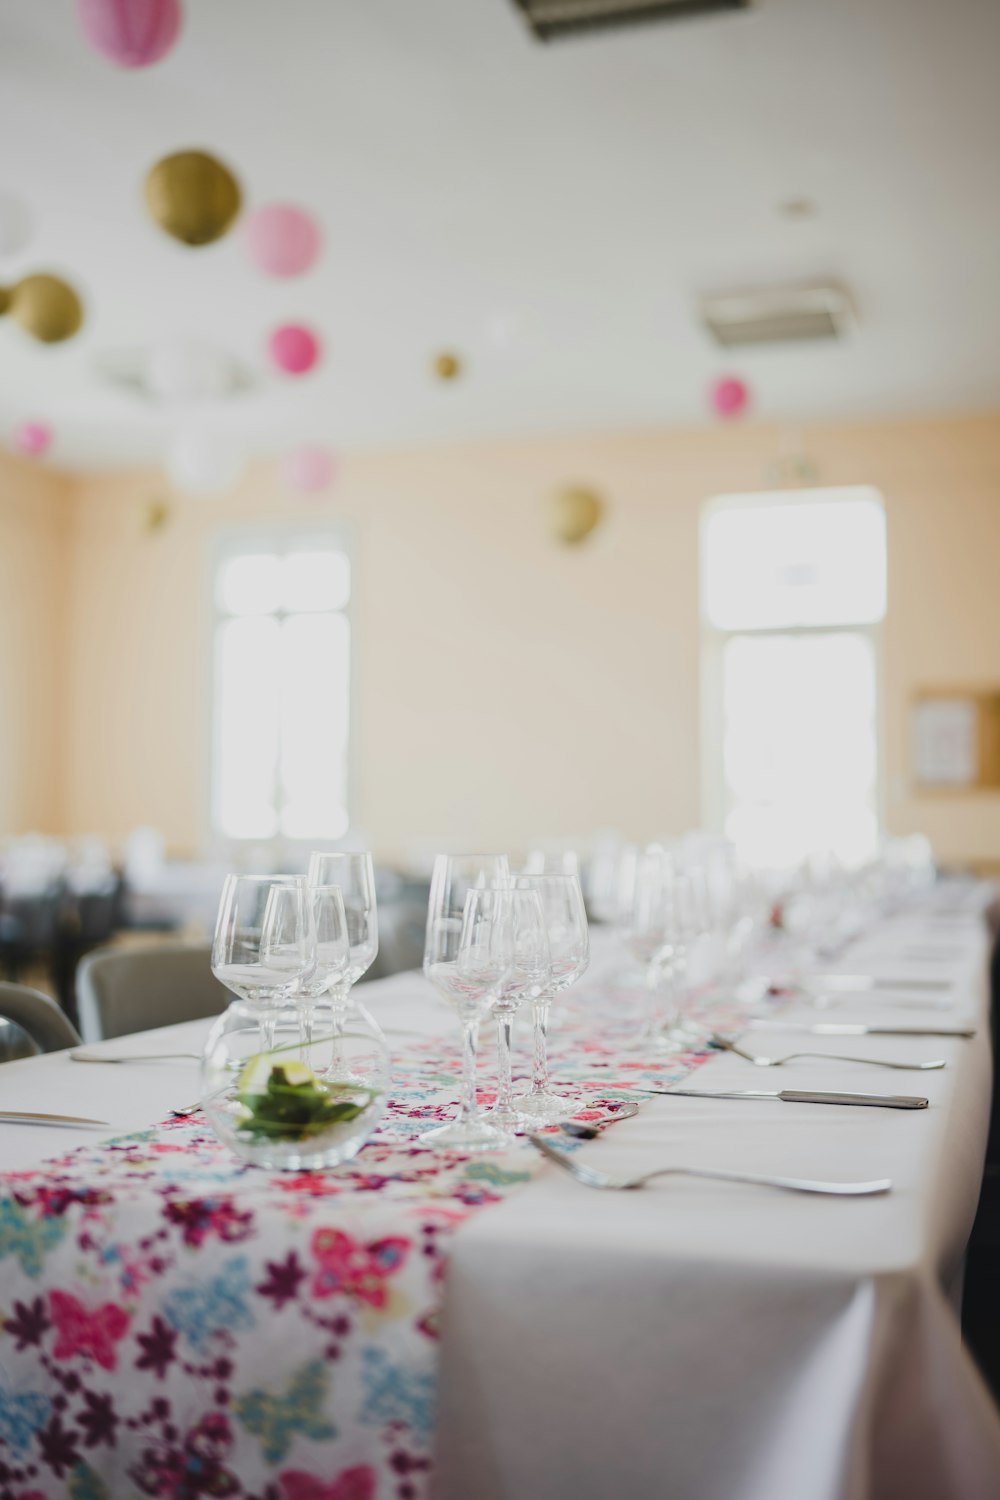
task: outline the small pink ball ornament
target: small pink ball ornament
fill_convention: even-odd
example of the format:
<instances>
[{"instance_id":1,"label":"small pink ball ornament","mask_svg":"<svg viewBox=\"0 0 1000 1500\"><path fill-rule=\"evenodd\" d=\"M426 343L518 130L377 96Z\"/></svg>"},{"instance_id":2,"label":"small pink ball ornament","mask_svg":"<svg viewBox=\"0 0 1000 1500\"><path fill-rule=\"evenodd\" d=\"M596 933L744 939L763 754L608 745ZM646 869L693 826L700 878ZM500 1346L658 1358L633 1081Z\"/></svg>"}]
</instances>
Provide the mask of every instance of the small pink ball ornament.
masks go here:
<instances>
[{"instance_id":1,"label":"small pink ball ornament","mask_svg":"<svg viewBox=\"0 0 1000 1500\"><path fill-rule=\"evenodd\" d=\"M710 400L712 408L717 415L729 419L739 417L745 413L750 401L749 387L738 377L723 377L716 381L710 390Z\"/></svg>"},{"instance_id":2,"label":"small pink ball ornament","mask_svg":"<svg viewBox=\"0 0 1000 1500\"><path fill-rule=\"evenodd\" d=\"M314 494L329 488L335 476L337 467L335 457L328 449L312 446L305 446L287 453L281 461L281 471L284 482L289 489L299 493Z\"/></svg>"},{"instance_id":3,"label":"small pink ball ornament","mask_svg":"<svg viewBox=\"0 0 1000 1500\"><path fill-rule=\"evenodd\" d=\"M285 278L301 275L313 265L320 247L320 233L314 220L303 210L291 204L273 203L258 208L245 223L245 242L249 257L256 268L268 275Z\"/></svg>"},{"instance_id":4,"label":"small pink ball ornament","mask_svg":"<svg viewBox=\"0 0 1000 1500\"><path fill-rule=\"evenodd\" d=\"M298 376L307 373L316 365L320 354L319 339L304 325L288 324L276 329L269 339L269 351L274 364L285 373Z\"/></svg>"},{"instance_id":5,"label":"small pink ball ornament","mask_svg":"<svg viewBox=\"0 0 1000 1500\"><path fill-rule=\"evenodd\" d=\"M51 446L54 439L53 430L46 423L34 421L25 421L18 425L13 434L13 446L16 452L27 457L42 457Z\"/></svg>"},{"instance_id":6,"label":"small pink ball ornament","mask_svg":"<svg viewBox=\"0 0 1000 1500\"><path fill-rule=\"evenodd\" d=\"M77 13L80 26L88 42L104 56L121 68L140 68L149 66L161 59L174 45L181 27L182 15L180 0L77 0Z\"/></svg>"}]
</instances>

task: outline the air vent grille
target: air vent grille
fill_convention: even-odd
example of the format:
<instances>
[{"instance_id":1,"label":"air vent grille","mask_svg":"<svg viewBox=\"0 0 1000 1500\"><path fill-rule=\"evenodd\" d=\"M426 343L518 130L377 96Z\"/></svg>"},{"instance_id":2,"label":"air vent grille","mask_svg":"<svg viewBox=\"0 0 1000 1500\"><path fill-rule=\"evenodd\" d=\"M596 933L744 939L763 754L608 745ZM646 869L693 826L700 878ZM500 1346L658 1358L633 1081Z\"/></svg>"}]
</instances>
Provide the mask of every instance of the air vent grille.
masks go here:
<instances>
[{"instance_id":1,"label":"air vent grille","mask_svg":"<svg viewBox=\"0 0 1000 1500\"><path fill-rule=\"evenodd\" d=\"M646 21L668 20L747 8L751 0L515 0L536 36L544 41L592 29L615 27Z\"/></svg>"},{"instance_id":2,"label":"air vent grille","mask_svg":"<svg viewBox=\"0 0 1000 1500\"><path fill-rule=\"evenodd\" d=\"M847 291L834 283L711 295L701 298L701 315L705 326L719 344L727 348L758 344L840 338L853 323L853 310Z\"/></svg>"}]
</instances>

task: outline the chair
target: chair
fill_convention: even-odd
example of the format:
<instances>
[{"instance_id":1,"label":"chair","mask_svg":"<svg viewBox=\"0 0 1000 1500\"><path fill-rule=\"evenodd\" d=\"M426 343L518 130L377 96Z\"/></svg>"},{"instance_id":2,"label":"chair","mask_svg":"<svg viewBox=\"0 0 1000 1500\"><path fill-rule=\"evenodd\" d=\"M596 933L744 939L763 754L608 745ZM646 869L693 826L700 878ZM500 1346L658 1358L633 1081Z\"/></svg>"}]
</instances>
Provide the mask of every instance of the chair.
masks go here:
<instances>
[{"instance_id":1,"label":"chair","mask_svg":"<svg viewBox=\"0 0 1000 1500\"><path fill-rule=\"evenodd\" d=\"M25 1033L38 1052L52 1052L79 1045L81 1040L79 1034L60 1008L53 1000L41 992L10 982L0 982L0 1019L8 1021Z\"/></svg>"},{"instance_id":2,"label":"chair","mask_svg":"<svg viewBox=\"0 0 1000 1500\"><path fill-rule=\"evenodd\" d=\"M128 948L106 948L93 952L81 962L77 975L77 1002L83 1039L89 1043L175 1023L219 1015L233 997L211 972L209 947L188 947L172 944Z\"/></svg>"}]
</instances>

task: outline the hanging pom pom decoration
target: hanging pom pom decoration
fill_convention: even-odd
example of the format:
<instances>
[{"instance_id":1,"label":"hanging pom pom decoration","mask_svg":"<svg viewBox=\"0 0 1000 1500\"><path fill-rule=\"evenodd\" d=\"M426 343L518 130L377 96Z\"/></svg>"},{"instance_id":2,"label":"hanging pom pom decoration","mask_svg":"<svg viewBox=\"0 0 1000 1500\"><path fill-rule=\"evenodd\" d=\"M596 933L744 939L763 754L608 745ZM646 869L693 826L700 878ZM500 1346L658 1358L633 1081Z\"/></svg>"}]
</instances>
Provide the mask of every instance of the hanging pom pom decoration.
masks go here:
<instances>
[{"instance_id":1,"label":"hanging pom pom decoration","mask_svg":"<svg viewBox=\"0 0 1000 1500\"><path fill-rule=\"evenodd\" d=\"M462 363L458 355L445 351L434 356L432 368L435 375L439 380L447 383L455 380L462 374Z\"/></svg>"},{"instance_id":2,"label":"hanging pom pom decoration","mask_svg":"<svg viewBox=\"0 0 1000 1500\"><path fill-rule=\"evenodd\" d=\"M27 207L22 200L12 195L0 194L0 259L12 257L25 248L31 237L31 218Z\"/></svg>"},{"instance_id":3,"label":"hanging pom pom decoration","mask_svg":"<svg viewBox=\"0 0 1000 1500\"><path fill-rule=\"evenodd\" d=\"M16 427L13 434L13 447L16 452L27 457L40 458L48 451L54 439L53 430L46 423L38 421L24 421Z\"/></svg>"},{"instance_id":4,"label":"hanging pom pom decoration","mask_svg":"<svg viewBox=\"0 0 1000 1500\"><path fill-rule=\"evenodd\" d=\"M69 284L56 277L46 274L35 274L24 278L11 290L9 301L9 310L14 319L27 333L43 343L63 342L77 333L83 321L83 309L78 295Z\"/></svg>"},{"instance_id":5,"label":"hanging pom pom decoration","mask_svg":"<svg viewBox=\"0 0 1000 1500\"><path fill-rule=\"evenodd\" d=\"M715 414L725 419L733 419L744 415L749 405L750 397L749 388L740 378L731 376L718 379L710 389L710 403Z\"/></svg>"},{"instance_id":6,"label":"hanging pom pom decoration","mask_svg":"<svg viewBox=\"0 0 1000 1500\"><path fill-rule=\"evenodd\" d=\"M186 340L165 340L152 345L145 358L145 383L148 390L157 400L168 402L187 402L217 399L228 395L233 387L233 364L227 356L207 345Z\"/></svg>"},{"instance_id":7,"label":"hanging pom pom decoration","mask_svg":"<svg viewBox=\"0 0 1000 1500\"><path fill-rule=\"evenodd\" d=\"M176 436L167 457L167 470L170 478L178 489L195 494L220 494L231 488L238 478L243 466L243 459L236 444L227 434L196 427L182 429Z\"/></svg>"},{"instance_id":8,"label":"hanging pom pom decoration","mask_svg":"<svg viewBox=\"0 0 1000 1500\"><path fill-rule=\"evenodd\" d=\"M284 373L297 376L307 373L317 364L320 352L319 339L304 325L288 324L279 328L271 335L268 346L272 362Z\"/></svg>"},{"instance_id":9,"label":"hanging pom pom decoration","mask_svg":"<svg viewBox=\"0 0 1000 1500\"><path fill-rule=\"evenodd\" d=\"M145 182L145 197L149 212L163 230L184 244L195 247L214 242L225 234L239 214L242 200L239 184L228 168L210 154L196 150L176 152L160 160L150 169Z\"/></svg>"},{"instance_id":10,"label":"hanging pom pom decoration","mask_svg":"<svg viewBox=\"0 0 1000 1500\"><path fill-rule=\"evenodd\" d=\"M289 204L275 203L260 207L248 219L245 230L245 243L250 260L259 271L275 277L288 278L301 275L311 267L317 256L320 245L320 233L314 220L305 211Z\"/></svg>"},{"instance_id":11,"label":"hanging pom pom decoration","mask_svg":"<svg viewBox=\"0 0 1000 1500\"><path fill-rule=\"evenodd\" d=\"M77 0L78 21L85 38L93 48L117 66L125 68L142 68L159 61L174 45L180 29L182 17L180 0Z\"/></svg>"},{"instance_id":12,"label":"hanging pom pom decoration","mask_svg":"<svg viewBox=\"0 0 1000 1500\"><path fill-rule=\"evenodd\" d=\"M596 492L583 486L570 486L553 496L552 517L553 532L557 539L566 544L573 545L580 543L596 528L603 516L605 506L601 496Z\"/></svg>"},{"instance_id":13,"label":"hanging pom pom decoration","mask_svg":"<svg viewBox=\"0 0 1000 1500\"><path fill-rule=\"evenodd\" d=\"M284 483L291 490L299 493L314 494L329 488L336 474L336 460L330 451L322 447L306 446L295 450L285 455L281 462L281 472Z\"/></svg>"}]
</instances>

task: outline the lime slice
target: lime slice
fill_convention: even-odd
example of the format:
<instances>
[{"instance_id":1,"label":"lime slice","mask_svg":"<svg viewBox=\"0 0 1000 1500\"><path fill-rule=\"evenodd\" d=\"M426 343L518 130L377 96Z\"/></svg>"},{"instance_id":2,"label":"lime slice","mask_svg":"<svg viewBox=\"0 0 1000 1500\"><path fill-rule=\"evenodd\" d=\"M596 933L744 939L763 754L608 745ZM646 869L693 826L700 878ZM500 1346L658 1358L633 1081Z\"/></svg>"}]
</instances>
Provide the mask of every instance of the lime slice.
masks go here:
<instances>
[{"instance_id":1,"label":"lime slice","mask_svg":"<svg viewBox=\"0 0 1000 1500\"><path fill-rule=\"evenodd\" d=\"M318 1080L312 1070L300 1061L288 1059L276 1064L269 1054L259 1054L250 1058L240 1073L237 1087L240 1094L266 1094L273 1069L279 1065L284 1074L286 1083L294 1087L309 1084L318 1084Z\"/></svg>"}]
</instances>

